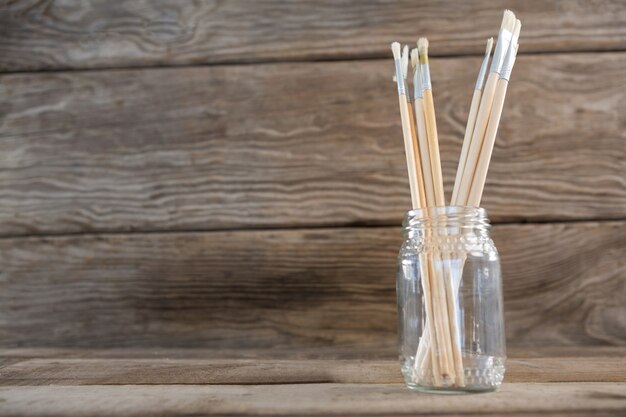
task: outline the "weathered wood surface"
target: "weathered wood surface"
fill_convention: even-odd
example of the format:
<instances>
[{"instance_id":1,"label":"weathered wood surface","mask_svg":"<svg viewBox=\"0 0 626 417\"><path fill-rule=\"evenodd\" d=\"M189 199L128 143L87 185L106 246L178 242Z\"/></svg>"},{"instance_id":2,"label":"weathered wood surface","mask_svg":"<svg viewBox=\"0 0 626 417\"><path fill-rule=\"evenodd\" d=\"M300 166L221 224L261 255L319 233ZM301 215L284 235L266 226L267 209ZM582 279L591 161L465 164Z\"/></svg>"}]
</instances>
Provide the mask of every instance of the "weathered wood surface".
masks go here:
<instances>
[{"instance_id":1,"label":"weathered wood surface","mask_svg":"<svg viewBox=\"0 0 626 417\"><path fill-rule=\"evenodd\" d=\"M26 346L125 347L186 347L259 349L337 346L367 349L396 341L395 260L401 239L398 227L273 231L250 231L17 238L0 240L0 344L4 347ZM594 345L626 343L625 319L626 222L583 223L494 226L494 238L502 254L508 343L512 345Z\"/></svg>"},{"instance_id":2,"label":"weathered wood surface","mask_svg":"<svg viewBox=\"0 0 626 417\"><path fill-rule=\"evenodd\" d=\"M376 349L369 350L361 347L349 346L301 347L297 349L276 347L265 349L259 348L245 349L181 348L140 347L122 348L27 347L23 348L0 348L0 358L6 364L19 362L30 359L151 359L167 360L182 359L215 360L219 359L238 360L254 359L259 361L278 360L331 360L342 361L347 360L396 361L398 357L398 346L396 340L389 340L388 343L383 343ZM516 359L571 358L622 358L625 354L624 346L615 345L589 346L582 345L524 346L513 345L507 347L507 357Z\"/></svg>"},{"instance_id":3,"label":"weathered wood surface","mask_svg":"<svg viewBox=\"0 0 626 417\"><path fill-rule=\"evenodd\" d=\"M0 386L57 385L175 385L179 384L216 385L247 385L320 383L399 384L404 382L398 360L264 360L166 359L74 359L53 358L49 359L29 359L0 366ZM508 359L505 382L525 382L529 383L556 382L626 382L626 352L622 350L622 357L617 358L597 357L568 357L554 358Z\"/></svg>"},{"instance_id":4,"label":"weathered wood surface","mask_svg":"<svg viewBox=\"0 0 626 417\"><path fill-rule=\"evenodd\" d=\"M0 414L4 416L37 416L41 415L90 416L123 414L132 416L155 415L405 415L498 415L532 416L541 415L619 415L626 407L626 361L623 348L584 348L580 347L542 348L535 352L542 357L526 358L523 350L518 350L521 356L508 360L505 384L497 393L471 396L451 397L412 393L404 387L397 360L325 360L211 359L212 350L180 349L174 351L176 359L155 355L154 349L112 351L108 350L61 349L36 352L31 349L0 349Z\"/></svg>"},{"instance_id":5,"label":"weathered wood surface","mask_svg":"<svg viewBox=\"0 0 626 417\"><path fill-rule=\"evenodd\" d=\"M110 231L199 230L233 228L373 224L398 224L409 199L397 105L389 61L274 64L257 66L0 75L0 183L0 235ZM621 219L626 217L626 98L624 94L626 54L605 53L599 66L594 54L522 56L518 59L482 203L495 221L580 219ZM456 169L472 87L479 61L475 58L432 59L443 164L448 196Z\"/></svg>"},{"instance_id":6,"label":"weathered wood surface","mask_svg":"<svg viewBox=\"0 0 626 417\"><path fill-rule=\"evenodd\" d=\"M246 415L317 416L398 416L415 415L462 416L506 415L517 416L590 416L622 416L626 406L626 383L574 383L562 384L540 383L505 383L499 392L481 395L461 396L450 396L419 394L410 391L400 384L311 384L232 386L168 385L106 386L56 386L0 387L0 414L7 417L64 415L69 417L117 415L132 416Z\"/></svg>"},{"instance_id":7,"label":"weathered wood surface","mask_svg":"<svg viewBox=\"0 0 626 417\"><path fill-rule=\"evenodd\" d=\"M300 346L296 349L287 347L226 349L214 348L164 348L152 346L148 348L136 347L98 348L52 347L0 348L0 367L32 359L52 359L75 360L79 359L96 360L108 359L119 360L141 359L152 360L193 360L206 361L225 360L288 361L324 360L329 361L390 361L397 362L398 354L397 339L385 339L377 346L334 345L326 346ZM559 362L563 358L592 358L605 358L609 361L625 357L624 346L614 345L553 345L549 346L541 345L528 346L510 345L507 348L507 356L516 360L554 358Z\"/></svg>"},{"instance_id":8,"label":"weathered wood surface","mask_svg":"<svg viewBox=\"0 0 626 417\"><path fill-rule=\"evenodd\" d=\"M355 2L297 1L207 1L197 2L162 0L149 2L91 0L79 2L43 1L14 1L4 5L0 11L0 71L15 71L70 68L93 68L293 60L338 59L389 56L388 44L394 39L413 43L418 36L428 36L432 42L431 54L482 54L485 38L497 35L504 8L513 8L524 22L522 52L601 50L623 50L626 45L626 9L620 0L600 0L589 2L528 0L520 1L501 0L461 2L449 0L424 2L371 0Z\"/></svg>"}]
</instances>

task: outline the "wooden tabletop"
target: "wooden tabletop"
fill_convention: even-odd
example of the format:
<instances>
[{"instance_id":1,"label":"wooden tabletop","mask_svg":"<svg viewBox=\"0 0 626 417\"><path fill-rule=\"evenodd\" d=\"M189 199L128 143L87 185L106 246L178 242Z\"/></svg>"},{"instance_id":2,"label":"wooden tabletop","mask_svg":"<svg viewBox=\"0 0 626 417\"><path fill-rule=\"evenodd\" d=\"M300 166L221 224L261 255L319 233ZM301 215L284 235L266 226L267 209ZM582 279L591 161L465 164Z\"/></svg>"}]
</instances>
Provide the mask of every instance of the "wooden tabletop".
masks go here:
<instances>
[{"instance_id":1,"label":"wooden tabletop","mask_svg":"<svg viewBox=\"0 0 626 417\"><path fill-rule=\"evenodd\" d=\"M172 416L205 415L410 415L468 416L492 414L503 415L594 415L623 416L626 411L626 348L515 351L508 361L506 381L496 393L465 395L435 395L412 392L404 386L397 361L390 359L311 359L306 353L288 354L276 352L242 355L230 360L220 353L198 350L45 350L9 349L0 351L0 416L85 416L116 415L139 416L168 415Z\"/></svg>"}]
</instances>

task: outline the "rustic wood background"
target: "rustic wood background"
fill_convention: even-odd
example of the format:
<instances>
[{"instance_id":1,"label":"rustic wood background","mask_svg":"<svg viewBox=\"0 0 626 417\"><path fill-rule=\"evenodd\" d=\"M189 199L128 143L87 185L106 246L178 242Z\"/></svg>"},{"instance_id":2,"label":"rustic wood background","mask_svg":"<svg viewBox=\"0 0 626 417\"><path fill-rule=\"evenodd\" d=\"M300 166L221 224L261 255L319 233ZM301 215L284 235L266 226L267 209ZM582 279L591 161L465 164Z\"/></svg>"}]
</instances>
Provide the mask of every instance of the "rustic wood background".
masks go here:
<instances>
[{"instance_id":1,"label":"rustic wood background","mask_svg":"<svg viewBox=\"0 0 626 417\"><path fill-rule=\"evenodd\" d=\"M409 201L398 112L388 46L393 39L411 43L418 34L431 38L432 68L446 187L451 188L473 86L485 38L496 34L503 8L513 8L524 22L519 60L512 79L483 203L495 224L492 233L502 255L508 342L511 347L626 345L626 4L622 1L358 1L70 1L4 1L0 15L0 347L117 348L309 349L394 354L396 345L395 258L401 240L399 223Z\"/></svg>"}]
</instances>

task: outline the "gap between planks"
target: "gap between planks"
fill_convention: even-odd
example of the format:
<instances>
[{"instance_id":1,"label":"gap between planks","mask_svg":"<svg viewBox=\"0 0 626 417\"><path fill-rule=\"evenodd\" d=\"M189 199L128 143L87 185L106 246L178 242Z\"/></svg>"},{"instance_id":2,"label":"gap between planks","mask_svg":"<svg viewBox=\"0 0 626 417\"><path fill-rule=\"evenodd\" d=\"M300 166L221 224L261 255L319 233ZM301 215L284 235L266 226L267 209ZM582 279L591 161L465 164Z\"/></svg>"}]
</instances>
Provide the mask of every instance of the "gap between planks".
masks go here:
<instances>
[{"instance_id":1,"label":"gap between planks","mask_svg":"<svg viewBox=\"0 0 626 417\"><path fill-rule=\"evenodd\" d=\"M0 78L4 75L51 73L68 73L124 71L129 70L151 70L180 68L184 69L214 67L243 66L253 66L302 63L330 63L360 61L359 62L386 60L392 58L387 54L377 53L369 54L364 54L329 57L292 57L243 60L226 60L215 62L184 64L125 65L88 68L58 68L27 70L0 71ZM520 56L554 55L565 54L597 54L626 52L626 47L617 46L604 49L571 49L541 50L525 52L521 51L516 55ZM465 52L442 54L428 54L432 59L448 59L470 57L482 57L485 53L477 50L476 52Z\"/></svg>"},{"instance_id":2,"label":"gap between planks","mask_svg":"<svg viewBox=\"0 0 626 417\"><path fill-rule=\"evenodd\" d=\"M389 228L400 228L401 224L392 223L358 222L340 223L302 224L291 226L286 224L282 225L275 225L248 227L209 228L203 229L196 228L166 229L134 230L75 231L58 233L59 232L44 232L28 234L8 234L0 235L0 240L75 237L131 235L144 235L191 234L199 234L224 232L235 233L255 232L324 230L335 229L366 229ZM573 224L596 223L615 223L626 222L626 217L618 217L614 218L592 218L556 219L508 220L490 222L491 226L518 226Z\"/></svg>"}]
</instances>

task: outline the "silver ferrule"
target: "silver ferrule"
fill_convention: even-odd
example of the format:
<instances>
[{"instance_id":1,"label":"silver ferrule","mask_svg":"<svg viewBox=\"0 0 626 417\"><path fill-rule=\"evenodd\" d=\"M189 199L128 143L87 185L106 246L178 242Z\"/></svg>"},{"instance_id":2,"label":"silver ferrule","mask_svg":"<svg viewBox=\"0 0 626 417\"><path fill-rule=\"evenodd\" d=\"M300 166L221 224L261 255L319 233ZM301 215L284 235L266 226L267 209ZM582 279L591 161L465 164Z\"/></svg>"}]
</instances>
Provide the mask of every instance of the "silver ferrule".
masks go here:
<instances>
[{"instance_id":1,"label":"silver ferrule","mask_svg":"<svg viewBox=\"0 0 626 417\"><path fill-rule=\"evenodd\" d=\"M432 89L432 87L429 69L429 65L427 64L420 64L420 68L421 82L422 90L431 89Z\"/></svg>"},{"instance_id":2,"label":"silver ferrule","mask_svg":"<svg viewBox=\"0 0 626 417\"><path fill-rule=\"evenodd\" d=\"M406 83L403 76L401 60L399 59L395 59L394 61L395 67L396 79L398 91L399 96L400 95L406 95L407 92L406 87Z\"/></svg>"},{"instance_id":3,"label":"silver ferrule","mask_svg":"<svg viewBox=\"0 0 626 417\"><path fill-rule=\"evenodd\" d=\"M419 69L419 65L416 65L413 77L413 81L414 99L422 98L423 96L421 82L421 78Z\"/></svg>"},{"instance_id":4,"label":"silver ferrule","mask_svg":"<svg viewBox=\"0 0 626 417\"><path fill-rule=\"evenodd\" d=\"M499 33L498 38L493 56L490 72L495 72L500 74L505 56L509 47L513 33L505 29L501 29Z\"/></svg>"},{"instance_id":5,"label":"silver ferrule","mask_svg":"<svg viewBox=\"0 0 626 417\"><path fill-rule=\"evenodd\" d=\"M409 103L411 102L410 91L408 82L405 78L403 81L406 98Z\"/></svg>"},{"instance_id":6,"label":"silver ferrule","mask_svg":"<svg viewBox=\"0 0 626 417\"><path fill-rule=\"evenodd\" d=\"M518 45L511 45L508 49L506 56L503 63L502 68L500 75L500 79L504 79L508 82L515 62Z\"/></svg>"},{"instance_id":7,"label":"silver ferrule","mask_svg":"<svg viewBox=\"0 0 626 417\"><path fill-rule=\"evenodd\" d=\"M475 90L479 90L482 91L484 86L485 78L487 71L488 64L489 60L489 54L485 54L484 58L482 62L476 82Z\"/></svg>"}]
</instances>

